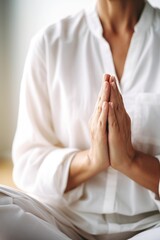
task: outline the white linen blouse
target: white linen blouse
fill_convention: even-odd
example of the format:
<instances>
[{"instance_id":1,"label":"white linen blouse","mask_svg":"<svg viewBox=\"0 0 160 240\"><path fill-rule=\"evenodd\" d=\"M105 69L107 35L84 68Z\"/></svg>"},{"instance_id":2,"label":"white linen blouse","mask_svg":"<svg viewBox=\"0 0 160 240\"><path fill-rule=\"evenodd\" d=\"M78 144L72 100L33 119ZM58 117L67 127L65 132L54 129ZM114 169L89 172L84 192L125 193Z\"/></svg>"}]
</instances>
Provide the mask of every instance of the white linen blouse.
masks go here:
<instances>
[{"instance_id":1,"label":"white linen blouse","mask_svg":"<svg viewBox=\"0 0 160 240\"><path fill-rule=\"evenodd\" d=\"M102 77L105 72L116 76L111 50L109 45L103 37L101 24L95 9L90 12L82 11L75 15L66 18L40 31L32 40L25 66L21 86L19 115L16 133L13 145L14 177L15 183L22 189L50 206L58 204L76 226L92 234L101 234L128 231L137 231L160 224L160 202L159 197L149 190L144 188L121 173L111 168L99 174L66 194L64 192L67 182L70 164L76 152L90 147L90 138L88 122L93 111L102 82ZM122 78L118 84L124 100L125 107L132 121L132 141L137 150L153 155L160 159L160 11L146 4L141 17L135 28L129 49Z\"/></svg>"}]
</instances>

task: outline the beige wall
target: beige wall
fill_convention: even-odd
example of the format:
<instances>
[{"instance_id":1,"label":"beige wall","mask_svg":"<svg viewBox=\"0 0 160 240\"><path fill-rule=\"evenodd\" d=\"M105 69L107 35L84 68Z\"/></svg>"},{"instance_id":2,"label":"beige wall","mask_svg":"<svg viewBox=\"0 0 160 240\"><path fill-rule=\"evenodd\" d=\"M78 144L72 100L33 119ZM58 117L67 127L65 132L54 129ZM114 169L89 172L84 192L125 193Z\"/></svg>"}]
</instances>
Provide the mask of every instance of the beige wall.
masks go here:
<instances>
[{"instance_id":1,"label":"beige wall","mask_svg":"<svg viewBox=\"0 0 160 240\"><path fill-rule=\"evenodd\" d=\"M10 155L13 138L16 126L18 107L18 103L19 89L24 63L28 48L31 37L42 27L53 22L66 15L73 12L77 11L83 7L87 8L93 5L96 0L81 0L77 1L73 0L25 0L27 1L19 0L0 0L0 157L4 157ZM160 0L151 0L155 5L160 4Z\"/></svg>"}]
</instances>

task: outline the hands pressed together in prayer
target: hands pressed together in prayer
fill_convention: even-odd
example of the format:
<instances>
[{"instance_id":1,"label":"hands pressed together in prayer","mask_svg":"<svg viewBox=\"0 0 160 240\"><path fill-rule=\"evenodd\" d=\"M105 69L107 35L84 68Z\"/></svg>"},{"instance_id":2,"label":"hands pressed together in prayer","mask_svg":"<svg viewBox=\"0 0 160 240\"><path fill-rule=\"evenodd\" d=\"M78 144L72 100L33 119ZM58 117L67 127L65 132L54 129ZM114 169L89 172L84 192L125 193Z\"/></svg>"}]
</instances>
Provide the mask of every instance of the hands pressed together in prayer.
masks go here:
<instances>
[{"instance_id":1,"label":"hands pressed together in prayer","mask_svg":"<svg viewBox=\"0 0 160 240\"><path fill-rule=\"evenodd\" d=\"M105 170L108 166L112 166L115 170L123 171L131 165L136 153L132 145L131 138L131 122L130 118L127 113L124 106L122 97L119 91L114 77L109 75L105 74L101 90L100 91L94 112L90 120L91 143L91 147L89 151L89 158L93 167L95 171L99 171Z\"/></svg>"},{"instance_id":2,"label":"hands pressed together in prayer","mask_svg":"<svg viewBox=\"0 0 160 240\"><path fill-rule=\"evenodd\" d=\"M116 170L124 174L137 183L146 188L158 194L158 187L160 176L160 165L158 159L155 157L136 150L133 146L131 140L131 121L125 109L122 97L119 91L114 77L105 73L102 85L94 111L89 122L91 139L91 144L90 149L76 153L71 163L67 186L65 192L69 191L84 182L101 172L105 170L110 166Z\"/></svg>"}]
</instances>

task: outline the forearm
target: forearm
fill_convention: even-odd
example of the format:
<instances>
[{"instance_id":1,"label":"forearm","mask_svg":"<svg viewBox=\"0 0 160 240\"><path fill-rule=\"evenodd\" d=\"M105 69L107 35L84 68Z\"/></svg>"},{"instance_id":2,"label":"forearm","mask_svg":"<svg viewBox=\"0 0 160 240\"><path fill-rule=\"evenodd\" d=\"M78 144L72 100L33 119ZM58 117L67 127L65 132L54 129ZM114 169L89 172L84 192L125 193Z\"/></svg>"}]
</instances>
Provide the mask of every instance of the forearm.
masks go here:
<instances>
[{"instance_id":1,"label":"forearm","mask_svg":"<svg viewBox=\"0 0 160 240\"><path fill-rule=\"evenodd\" d=\"M137 183L146 188L157 194L158 194L158 188L160 177L160 164L157 158L151 156L135 150L132 144L131 129L131 120L125 109L122 97L118 90L115 79L111 78L110 82L111 86L111 93L109 109L108 125L109 129L109 143L110 163L113 168L121 172Z\"/></svg>"},{"instance_id":2,"label":"forearm","mask_svg":"<svg viewBox=\"0 0 160 240\"><path fill-rule=\"evenodd\" d=\"M137 152L134 159L131 164L124 168L119 170L131 179L139 184L144 187L148 189L157 194L158 194L158 188L160 177L160 165L159 161L155 157L145 154L141 152Z\"/></svg>"}]
</instances>

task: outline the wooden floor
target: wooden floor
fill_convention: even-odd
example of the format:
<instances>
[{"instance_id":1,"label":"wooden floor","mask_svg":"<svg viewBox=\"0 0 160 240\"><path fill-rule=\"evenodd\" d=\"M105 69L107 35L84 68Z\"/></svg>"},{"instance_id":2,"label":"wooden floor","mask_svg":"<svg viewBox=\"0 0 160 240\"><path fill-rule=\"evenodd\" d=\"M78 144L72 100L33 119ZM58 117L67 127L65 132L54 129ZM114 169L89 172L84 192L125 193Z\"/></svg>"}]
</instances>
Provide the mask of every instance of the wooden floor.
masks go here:
<instances>
[{"instance_id":1,"label":"wooden floor","mask_svg":"<svg viewBox=\"0 0 160 240\"><path fill-rule=\"evenodd\" d=\"M15 183L14 185L12 178L12 173L13 165L11 160L4 160L0 159L0 184L7 185L13 187L15 187Z\"/></svg>"}]
</instances>

